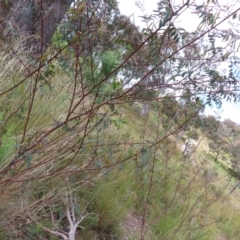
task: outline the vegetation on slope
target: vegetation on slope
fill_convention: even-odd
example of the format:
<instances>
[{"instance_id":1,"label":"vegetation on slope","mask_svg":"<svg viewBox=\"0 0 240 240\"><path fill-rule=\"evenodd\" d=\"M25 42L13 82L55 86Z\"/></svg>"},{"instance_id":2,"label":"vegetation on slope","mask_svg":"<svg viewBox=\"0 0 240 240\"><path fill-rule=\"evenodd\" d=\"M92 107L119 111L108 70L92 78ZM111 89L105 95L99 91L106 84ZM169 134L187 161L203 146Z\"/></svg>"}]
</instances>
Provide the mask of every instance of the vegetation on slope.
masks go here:
<instances>
[{"instance_id":1,"label":"vegetation on slope","mask_svg":"<svg viewBox=\"0 0 240 240\"><path fill-rule=\"evenodd\" d=\"M148 17L153 20L159 17L159 26L145 29L141 31L124 16L120 15L115 1L103 1L97 10L93 5L78 1L73 5L56 31L47 50L43 52L43 38L41 56L33 57L32 49L26 50L26 40L22 36L17 40L3 42L0 60L0 179L1 189L0 202L0 239L7 239L142 239L239 239L239 221L235 212L239 208L237 183L226 170L230 165L221 164L222 160L234 164L238 156L237 147L238 127L229 121L222 124L212 117L203 117L201 112L206 104L220 104L223 99L231 98L237 100L238 81L233 73L233 62L224 74L216 70L216 61L230 60L228 51L234 51L234 37L218 28L218 17L221 11L215 3L197 6L189 1L180 6L173 6L165 0L158 2L158 14ZM181 11L194 7L202 21L197 33L189 33L175 26L175 22ZM215 46L219 36L230 44L228 49ZM183 144L194 143L193 139L197 142L188 153L182 150ZM235 12L229 12L226 20L231 18L235 21ZM238 174L237 163L231 169ZM40 10L37 4L35 9L43 17ZM200 44L208 36L206 44ZM202 94L206 97L205 103L201 98ZM214 16L211 11L219 11ZM222 148L214 144L223 144Z\"/></svg>"}]
</instances>

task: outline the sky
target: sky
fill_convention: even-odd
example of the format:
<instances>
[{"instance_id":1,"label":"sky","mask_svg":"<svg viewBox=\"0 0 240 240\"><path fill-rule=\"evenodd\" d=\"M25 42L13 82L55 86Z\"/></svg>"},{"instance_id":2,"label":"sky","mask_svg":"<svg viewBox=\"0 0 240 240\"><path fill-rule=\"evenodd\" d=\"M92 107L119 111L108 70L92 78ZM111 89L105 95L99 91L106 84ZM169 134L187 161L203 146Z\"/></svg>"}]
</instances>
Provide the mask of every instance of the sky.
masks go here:
<instances>
[{"instance_id":1,"label":"sky","mask_svg":"<svg viewBox=\"0 0 240 240\"><path fill-rule=\"evenodd\" d=\"M122 14L129 16L134 23L142 28L146 27L146 23L143 23L141 18L139 16L151 14L154 9L157 9L157 4L158 0L138 0L140 1L132 0L119 0L119 8ZM205 115L214 115L220 117L220 120L229 119L235 122L240 124L240 103L235 103L223 101L222 108L220 109L207 107L205 110ZM191 14L191 10L187 10L189 11L184 12L183 17L180 19L178 21L179 26L183 27L185 30L190 32L195 30L199 23L200 22L196 15ZM144 8L144 13L136 6L135 2L139 2ZM225 5L228 1L224 0L219 0L219 2L222 1ZM204 0L196 0L199 5ZM183 0L176 0L181 3Z\"/></svg>"},{"instance_id":2,"label":"sky","mask_svg":"<svg viewBox=\"0 0 240 240\"><path fill-rule=\"evenodd\" d=\"M147 15L153 13L153 9L157 9L157 4L160 0L119 0L118 2L121 13L122 13L128 16L131 16L131 18L135 23L135 24L139 26L143 27L147 26L142 22L142 19L138 16L142 16L145 14ZM191 14L191 9L183 13L188 17L183 18L178 21L179 25L184 26L185 30L190 32L195 30L197 25L198 19L196 15ZM140 3L144 8L144 13L136 6L136 2ZM197 0L198 3L201 4L202 0ZM182 0L176 0L181 3L182 3ZM189 21L189 16L191 17L191 21Z\"/></svg>"}]
</instances>

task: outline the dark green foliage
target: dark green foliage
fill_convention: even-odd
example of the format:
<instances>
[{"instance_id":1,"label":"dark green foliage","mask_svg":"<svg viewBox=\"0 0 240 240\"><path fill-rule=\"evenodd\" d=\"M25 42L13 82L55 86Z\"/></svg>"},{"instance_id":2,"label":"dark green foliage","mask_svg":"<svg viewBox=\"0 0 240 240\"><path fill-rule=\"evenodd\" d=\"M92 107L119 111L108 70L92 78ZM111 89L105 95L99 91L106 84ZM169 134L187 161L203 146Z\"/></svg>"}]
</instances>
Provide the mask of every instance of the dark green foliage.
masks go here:
<instances>
[{"instance_id":1,"label":"dark green foliage","mask_svg":"<svg viewBox=\"0 0 240 240\"><path fill-rule=\"evenodd\" d=\"M219 138L218 137L219 121L213 116L207 116L209 117L205 117L203 120L204 125L202 129L203 129L204 133L212 140L215 141Z\"/></svg>"},{"instance_id":2,"label":"dark green foliage","mask_svg":"<svg viewBox=\"0 0 240 240\"><path fill-rule=\"evenodd\" d=\"M176 119L176 115L177 116L180 109L180 105L173 96L165 96L162 100L162 113L168 117L170 119L174 119L172 120Z\"/></svg>"}]
</instances>

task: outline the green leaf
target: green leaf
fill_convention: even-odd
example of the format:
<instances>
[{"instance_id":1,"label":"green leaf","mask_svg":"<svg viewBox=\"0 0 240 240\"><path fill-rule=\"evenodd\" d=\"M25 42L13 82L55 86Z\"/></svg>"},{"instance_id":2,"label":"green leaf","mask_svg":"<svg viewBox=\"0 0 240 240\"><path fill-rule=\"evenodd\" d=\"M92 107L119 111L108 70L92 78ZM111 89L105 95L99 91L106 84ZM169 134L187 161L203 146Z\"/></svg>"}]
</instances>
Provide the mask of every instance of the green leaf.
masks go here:
<instances>
[{"instance_id":1,"label":"green leaf","mask_svg":"<svg viewBox=\"0 0 240 240\"><path fill-rule=\"evenodd\" d=\"M170 9L167 9L167 11L164 17L164 19L159 22L159 28L164 27L162 26L166 26L165 25L168 21L171 13Z\"/></svg>"},{"instance_id":2,"label":"green leaf","mask_svg":"<svg viewBox=\"0 0 240 240\"><path fill-rule=\"evenodd\" d=\"M112 84L112 89L115 91L117 89L117 85L118 85L116 81L113 81Z\"/></svg>"},{"instance_id":3,"label":"green leaf","mask_svg":"<svg viewBox=\"0 0 240 240\"><path fill-rule=\"evenodd\" d=\"M199 5L201 6L197 6L196 9L196 10L200 10L200 9L204 8L204 5Z\"/></svg>"},{"instance_id":4,"label":"green leaf","mask_svg":"<svg viewBox=\"0 0 240 240\"><path fill-rule=\"evenodd\" d=\"M170 11L169 9L168 9L165 16L163 22L164 22L164 26L168 20L169 17L171 12Z\"/></svg>"},{"instance_id":5,"label":"green leaf","mask_svg":"<svg viewBox=\"0 0 240 240\"><path fill-rule=\"evenodd\" d=\"M159 29L164 25L162 21L160 21L159 24Z\"/></svg>"}]
</instances>

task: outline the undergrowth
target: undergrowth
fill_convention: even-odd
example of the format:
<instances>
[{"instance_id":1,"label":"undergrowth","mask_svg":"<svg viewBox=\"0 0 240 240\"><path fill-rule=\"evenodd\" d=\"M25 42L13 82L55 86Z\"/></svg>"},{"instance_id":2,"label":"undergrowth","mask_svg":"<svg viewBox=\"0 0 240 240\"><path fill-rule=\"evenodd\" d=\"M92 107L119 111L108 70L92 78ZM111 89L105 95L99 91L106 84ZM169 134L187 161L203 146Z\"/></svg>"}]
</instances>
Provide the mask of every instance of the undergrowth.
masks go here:
<instances>
[{"instance_id":1,"label":"undergrowth","mask_svg":"<svg viewBox=\"0 0 240 240\"><path fill-rule=\"evenodd\" d=\"M50 75L45 73L48 69L41 68L27 78L28 72L23 71L22 66L18 61L4 55L0 62L1 73L0 84L0 92L7 92L1 96L0 109L0 131L1 143L0 150L1 182L2 188L0 214L0 239L56 239L47 229L67 231L68 227L67 208L70 201L74 206L74 213L79 216L84 216L77 229L77 239L162 239L217 239L221 234L230 239L237 239L239 222L234 212L235 206L229 205L230 199L225 199L224 189L228 187L228 182L216 187L215 183L224 176L216 175L210 182L204 174L205 167L210 159L197 153L190 158L185 158L180 150L176 135L176 126L161 113L163 106L160 100L149 102L150 112L146 115L141 114L142 102L133 100L133 104L128 104L122 97L116 105L108 95L105 100L99 100L87 87L77 91L74 73L63 71L57 60L51 63L54 70ZM124 225L130 215L133 222L133 227ZM196 159L198 166L192 165ZM23 60L27 64L29 59Z\"/></svg>"}]
</instances>

